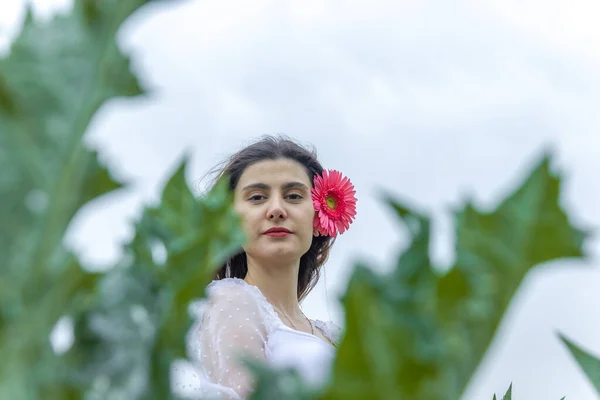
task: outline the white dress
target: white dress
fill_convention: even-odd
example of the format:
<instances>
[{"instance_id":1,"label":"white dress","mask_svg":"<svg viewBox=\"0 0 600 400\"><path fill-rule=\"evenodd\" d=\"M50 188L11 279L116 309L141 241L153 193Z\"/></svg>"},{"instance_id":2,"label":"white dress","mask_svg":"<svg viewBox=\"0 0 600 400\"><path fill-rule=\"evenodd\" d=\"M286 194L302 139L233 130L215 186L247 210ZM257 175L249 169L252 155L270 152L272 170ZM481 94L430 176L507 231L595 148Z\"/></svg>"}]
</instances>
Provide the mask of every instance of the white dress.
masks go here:
<instances>
[{"instance_id":1,"label":"white dress","mask_svg":"<svg viewBox=\"0 0 600 400\"><path fill-rule=\"evenodd\" d=\"M235 399L244 399L253 387L252 377L245 367L239 363L239 355L246 354L275 367L295 367L307 383L316 386L323 384L328 376L335 353L335 347L315 335L295 330L284 325L276 312L257 287L236 278L227 278L210 283L207 287L207 299L200 302L200 317L188 336L188 344L192 361L199 371L200 388L194 391L200 394L200 398ZM333 323L314 320L313 324L326 337L336 344L339 340L340 328Z\"/></svg>"}]
</instances>

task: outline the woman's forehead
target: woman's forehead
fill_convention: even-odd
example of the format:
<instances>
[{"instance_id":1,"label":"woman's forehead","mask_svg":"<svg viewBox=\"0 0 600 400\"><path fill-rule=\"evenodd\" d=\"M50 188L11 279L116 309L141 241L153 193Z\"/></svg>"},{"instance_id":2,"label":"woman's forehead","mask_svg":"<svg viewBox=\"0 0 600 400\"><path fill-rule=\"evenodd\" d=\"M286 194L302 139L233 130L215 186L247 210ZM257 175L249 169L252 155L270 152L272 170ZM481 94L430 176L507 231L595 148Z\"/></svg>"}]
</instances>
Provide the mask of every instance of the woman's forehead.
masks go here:
<instances>
[{"instance_id":1,"label":"woman's forehead","mask_svg":"<svg viewBox=\"0 0 600 400\"><path fill-rule=\"evenodd\" d=\"M308 186L312 186L308 175L304 166L297 161L286 159L279 159L275 160L265 160L257 162L247 167L241 176L237 187L243 187L250 183L265 183L272 186L287 183L293 181L301 182Z\"/></svg>"}]
</instances>

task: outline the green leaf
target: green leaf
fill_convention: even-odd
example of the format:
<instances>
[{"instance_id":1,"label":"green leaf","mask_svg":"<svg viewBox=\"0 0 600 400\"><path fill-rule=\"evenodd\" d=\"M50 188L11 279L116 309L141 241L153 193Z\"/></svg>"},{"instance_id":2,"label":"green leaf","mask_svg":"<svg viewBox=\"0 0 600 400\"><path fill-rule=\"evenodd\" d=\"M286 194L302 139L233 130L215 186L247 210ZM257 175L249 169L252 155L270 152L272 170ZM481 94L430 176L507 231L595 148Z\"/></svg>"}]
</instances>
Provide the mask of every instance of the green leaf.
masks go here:
<instances>
[{"instance_id":1,"label":"green leaf","mask_svg":"<svg viewBox=\"0 0 600 400\"><path fill-rule=\"evenodd\" d=\"M368 398L379 399L410 398L418 393L420 381L434 372L428 361L439 356L439 350L429 344L428 340L420 341L419 336L434 338L435 327L432 318L427 316L428 300L435 295L435 278L428 258L429 248L430 224L428 218L406 206L391 200L388 196L386 200L409 229L411 241L407 249L400 255L397 268L388 276L375 274L365 265L358 265L354 272L343 300L346 316L346 332L335 362L333 380L324 399L346 398L351 399Z\"/></svg>"},{"instance_id":2,"label":"green leaf","mask_svg":"<svg viewBox=\"0 0 600 400\"><path fill-rule=\"evenodd\" d=\"M503 397L502 400L511 400L512 398L512 383L511 383L507 391ZM494 397L495 399L495 396Z\"/></svg>"},{"instance_id":3,"label":"green leaf","mask_svg":"<svg viewBox=\"0 0 600 400\"><path fill-rule=\"evenodd\" d=\"M209 193L199 201L190 201L191 193L185 184L185 161L163 190L161 207L148 211L156 220L158 229L154 232L164 243L167 254L166 262L161 274L170 302L160 324L156 347L152 357L153 365L151 378L155 383L162 379L168 379L171 362L176 358L183 358L186 354L185 342L182 340L189 329L191 321L187 313L187 308L192 300L203 297L205 287L212 280L219 264L234 253L240 250L245 240L239 217L233 208L233 193L229 190L228 179L222 178ZM169 386L167 380L162 388L162 393L167 393Z\"/></svg>"},{"instance_id":4,"label":"green leaf","mask_svg":"<svg viewBox=\"0 0 600 400\"><path fill-rule=\"evenodd\" d=\"M545 156L518 187L492 211L482 211L469 203L456 213L456 263L445 273L430 262L430 220L425 214L388 196L384 199L407 229L410 236L408 247L400 254L396 267L388 274L377 275L366 265L358 265L342 300L346 311L346 331L336 359L331 382L323 398L358 399L362 398L383 399L401 398L420 399L456 399L460 397L484 355L513 296L527 272L537 265L566 257L581 258L585 233L573 226L560 204L560 179L550 168L550 157Z\"/></svg>"},{"instance_id":5,"label":"green leaf","mask_svg":"<svg viewBox=\"0 0 600 400\"><path fill-rule=\"evenodd\" d=\"M468 295L456 302L448 309L440 307L446 316L444 325L446 337L452 339L452 346L447 347L448 355L443 370L455 372L459 390L464 390L473 372L483 357L513 296L527 273L535 266L554 260L584 257L582 249L586 234L571 224L567 215L560 204L560 191L561 183L559 175L551 170L549 156L544 156L521 185L492 212L481 212L469 203L456 215L457 229L455 268L464 276L469 290Z\"/></svg>"},{"instance_id":6,"label":"green leaf","mask_svg":"<svg viewBox=\"0 0 600 400\"><path fill-rule=\"evenodd\" d=\"M129 61L118 49L116 35L121 25L145 0L111 0L105 1L81 0L75 2L73 12L44 23L37 23L29 10L19 35L11 45L9 57L0 60L0 170L0 196L2 200L0 207L0 273L3 291L0 295L0 349L5 361L0 369L0 398L67 398L77 392L60 384L62 369L53 367L58 364L48 342L48 335L59 318L64 315L76 316L95 295L97 275L83 272L76 259L62 247L65 232L77 211L88 202L121 186L99 161L97 153L86 148L82 139L94 115L103 104L113 98L138 95L142 92L136 79L130 72Z\"/></svg>"},{"instance_id":7,"label":"green leaf","mask_svg":"<svg viewBox=\"0 0 600 400\"><path fill-rule=\"evenodd\" d=\"M12 318L9 324L2 331L2 345L3 357L12 362L0 366L0 398L40 398L44 392L43 398L64 398L63 393L73 393L73 388L64 385L64 373L63 362L49 347L48 335L60 316L66 314L77 315L95 301L96 296L95 287L99 275L84 272L75 258L71 256L67 261L62 272L54 277L55 283L38 292L38 300L31 300L23 306L23 315ZM50 397L54 394L59 397Z\"/></svg>"},{"instance_id":8,"label":"green leaf","mask_svg":"<svg viewBox=\"0 0 600 400\"><path fill-rule=\"evenodd\" d=\"M221 180L205 197L195 199L185 181L186 158L165 185L158 205L144 210L142 217L136 225L136 234L127 247L128 260L108 273L102 284L102 302L78 321L77 336L82 339L76 343L70 356L81 361L78 373L74 374L77 381L89 386L99 376L104 376L111 382L109 386L92 389L89 394L102 398L121 397L129 399L172 399L170 377L171 363L176 359L186 357L185 338L191 323L187 310L190 303L203 297L206 285L213 279L216 268L229 255L240 248L244 241L239 219L232 206L232 195L225 180ZM157 248L165 253L161 256L156 252ZM98 320L103 321L104 327L100 327Z\"/></svg>"},{"instance_id":9,"label":"green leaf","mask_svg":"<svg viewBox=\"0 0 600 400\"><path fill-rule=\"evenodd\" d=\"M582 348L561 334L559 334L559 337L569 350L571 354L575 359L599 395L600 395L600 358L597 357L590 354Z\"/></svg>"},{"instance_id":10,"label":"green leaf","mask_svg":"<svg viewBox=\"0 0 600 400\"><path fill-rule=\"evenodd\" d=\"M289 368L271 368L264 364L248 359L244 359L245 363L252 372L257 383L254 391L249 398L249 400L277 400L281 399L292 400L310 400L315 399L318 394L318 389L310 388L303 380L297 370Z\"/></svg>"}]
</instances>

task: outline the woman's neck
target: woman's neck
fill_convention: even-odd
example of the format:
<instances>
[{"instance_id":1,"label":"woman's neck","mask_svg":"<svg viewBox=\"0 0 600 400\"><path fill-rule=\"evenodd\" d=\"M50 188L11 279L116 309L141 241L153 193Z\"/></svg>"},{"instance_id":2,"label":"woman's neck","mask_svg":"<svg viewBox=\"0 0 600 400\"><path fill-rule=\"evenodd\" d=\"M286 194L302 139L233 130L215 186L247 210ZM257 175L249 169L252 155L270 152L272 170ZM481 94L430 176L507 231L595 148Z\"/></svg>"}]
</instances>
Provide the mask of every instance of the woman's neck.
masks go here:
<instances>
[{"instance_id":1,"label":"woman's neck","mask_svg":"<svg viewBox=\"0 0 600 400\"><path fill-rule=\"evenodd\" d=\"M276 265L266 265L248 257L247 261L248 267L248 272L244 280L251 285L257 286L262 293L272 305L292 318L297 317L300 312L297 295L299 260L293 264L287 265L278 264Z\"/></svg>"}]
</instances>

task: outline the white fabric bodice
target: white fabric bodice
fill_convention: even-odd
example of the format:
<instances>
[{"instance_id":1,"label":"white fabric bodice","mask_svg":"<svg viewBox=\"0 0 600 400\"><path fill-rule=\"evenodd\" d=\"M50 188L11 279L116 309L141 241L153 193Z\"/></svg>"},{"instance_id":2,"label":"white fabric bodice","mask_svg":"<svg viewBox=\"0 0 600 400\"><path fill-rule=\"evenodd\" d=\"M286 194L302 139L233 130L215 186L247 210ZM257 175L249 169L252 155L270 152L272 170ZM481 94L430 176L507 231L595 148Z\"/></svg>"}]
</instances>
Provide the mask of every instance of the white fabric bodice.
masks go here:
<instances>
[{"instance_id":1,"label":"white fabric bodice","mask_svg":"<svg viewBox=\"0 0 600 400\"><path fill-rule=\"evenodd\" d=\"M316 386L323 384L328 376L335 353L336 348L318 336L292 329L283 323L271 305L256 286L250 285L243 280L234 277L211 282L207 287L207 298L197 304L198 318L188 337L188 348L199 375L199 388L194 391L202 398L229 399L244 399L253 386L252 377L245 367L239 363L239 356L243 354L266 363L274 367L295 367L307 383ZM333 323L314 320L313 325L327 338L336 344L339 340L340 329Z\"/></svg>"},{"instance_id":2,"label":"white fabric bodice","mask_svg":"<svg viewBox=\"0 0 600 400\"><path fill-rule=\"evenodd\" d=\"M321 339L313 335L288 328L285 326L274 329L267 342L268 352L266 358L272 365L279 367L293 367L297 368L301 375L309 384L316 385L323 383L323 379L327 377L329 367L334 355L335 348Z\"/></svg>"}]
</instances>

